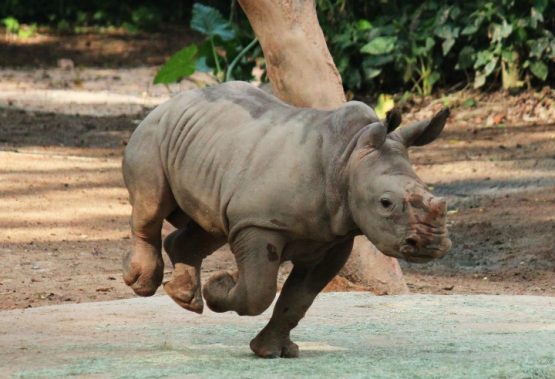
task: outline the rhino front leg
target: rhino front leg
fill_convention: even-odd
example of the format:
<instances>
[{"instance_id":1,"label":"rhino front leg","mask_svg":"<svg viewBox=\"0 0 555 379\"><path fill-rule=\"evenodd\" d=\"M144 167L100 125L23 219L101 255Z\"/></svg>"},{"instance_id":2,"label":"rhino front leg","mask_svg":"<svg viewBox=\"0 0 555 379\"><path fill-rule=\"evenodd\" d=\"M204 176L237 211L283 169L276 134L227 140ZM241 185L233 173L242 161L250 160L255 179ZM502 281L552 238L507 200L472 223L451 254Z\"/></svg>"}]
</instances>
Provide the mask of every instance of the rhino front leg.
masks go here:
<instances>
[{"instance_id":1,"label":"rhino front leg","mask_svg":"<svg viewBox=\"0 0 555 379\"><path fill-rule=\"evenodd\" d=\"M310 267L296 264L285 283L272 314L270 321L264 328L250 343L251 350L260 357L269 358L284 357L288 358L297 357L299 353L298 346L290 340L290 331L297 326L298 322L302 319L317 295L341 269L349 257L353 242L349 240L329 249L323 260L314 266Z\"/></svg>"},{"instance_id":2,"label":"rhino front leg","mask_svg":"<svg viewBox=\"0 0 555 379\"><path fill-rule=\"evenodd\" d=\"M156 158L159 154L153 151L154 147L146 143L139 149L129 149L124 156L123 167L124 180L129 192L129 196L132 207L131 225L132 239L132 251L126 255L123 261L123 278L126 284L132 288L137 295L144 296L150 296L154 294L162 282L164 265L161 254L161 230L163 221L177 206L163 172L160 160Z\"/></svg>"},{"instance_id":3,"label":"rhino front leg","mask_svg":"<svg viewBox=\"0 0 555 379\"><path fill-rule=\"evenodd\" d=\"M171 260L174 267L171 279L163 285L166 292L177 304L186 309L198 313L202 313L203 309L203 301L201 291L201 287L200 270L203 259L227 242L222 238L215 237L202 229L199 225L192 221L183 229L176 230L164 239L164 248Z\"/></svg>"},{"instance_id":4,"label":"rhino front leg","mask_svg":"<svg viewBox=\"0 0 555 379\"><path fill-rule=\"evenodd\" d=\"M213 275L204 286L203 295L209 308L216 312L235 311L240 315L258 315L268 308L275 296L277 287L277 275L281 259L281 255L285 242L280 234L272 231L252 227L241 231L235 240L231 242L231 248L237 262L238 272L234 274L223 272Z\"/></svg>"}]
</instances>

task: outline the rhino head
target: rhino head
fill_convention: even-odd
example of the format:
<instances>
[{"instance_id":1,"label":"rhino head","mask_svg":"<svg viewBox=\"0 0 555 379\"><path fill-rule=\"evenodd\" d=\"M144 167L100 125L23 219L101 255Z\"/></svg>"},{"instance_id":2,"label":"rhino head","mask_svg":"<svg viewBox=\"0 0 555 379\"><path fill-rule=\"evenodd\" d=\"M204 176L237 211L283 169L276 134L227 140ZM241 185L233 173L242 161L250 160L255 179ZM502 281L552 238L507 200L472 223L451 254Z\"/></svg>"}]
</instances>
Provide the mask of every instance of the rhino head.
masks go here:
<instances>
[{"instance_id":1,"label":"rhino head","mask_svg":"<svg viewBox=\"0 0 555 379\"><path fill-rule=\"evenodd\" d=\"M374 243L378 249L386 255L404 259L411 262L424 262L441 257L452 247L446 228L446 200L433 196L422 181L415 173L410 163L407 150L411 146L419 146L428 144L437 138L441 132L449 115L448 109L443 109L431 119L396 129L401 122L401 115L396 111L390 112L384 122L376 122L366 126L359 136L348 167L349 183L349 206L353 220L370 241Z\"/></svg>"}]
</instances>

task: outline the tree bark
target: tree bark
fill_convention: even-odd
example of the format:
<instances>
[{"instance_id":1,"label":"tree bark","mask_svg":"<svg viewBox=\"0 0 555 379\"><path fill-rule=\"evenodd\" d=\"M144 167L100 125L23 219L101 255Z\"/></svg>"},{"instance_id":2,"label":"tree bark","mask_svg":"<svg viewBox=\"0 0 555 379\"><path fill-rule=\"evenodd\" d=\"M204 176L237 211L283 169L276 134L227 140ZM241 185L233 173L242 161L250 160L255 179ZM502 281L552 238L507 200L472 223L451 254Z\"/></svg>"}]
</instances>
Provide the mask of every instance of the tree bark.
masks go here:
<instances>
[{"instance_id":1,"label":"tree bark","mask_svg":"<svg viewBox=\"0 0 555 379\"><path fill-rule=\"evenodd\" d=\"M314 0L238 0L240 5L246 14L261 45L266 61L267 73L271 83L273 94L291 105L324 109L334 109L346 102L341 79L328 48L317 18ZM364 237L356 237L352 255L339 275L378 294L395 294L408 292L398 261L382 254Z\"/></svg>"}]
</instances>

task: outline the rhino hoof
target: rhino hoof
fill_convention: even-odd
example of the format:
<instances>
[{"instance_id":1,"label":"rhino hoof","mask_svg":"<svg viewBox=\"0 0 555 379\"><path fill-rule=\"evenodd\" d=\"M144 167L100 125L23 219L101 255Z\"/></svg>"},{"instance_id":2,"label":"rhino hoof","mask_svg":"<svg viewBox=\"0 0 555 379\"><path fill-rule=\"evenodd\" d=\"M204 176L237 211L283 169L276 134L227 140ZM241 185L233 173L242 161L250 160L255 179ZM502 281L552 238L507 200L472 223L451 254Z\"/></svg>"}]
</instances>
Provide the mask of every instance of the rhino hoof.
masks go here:
<instances>
[{"instance_id":1,"label":"rhino hoof","mask_svg":"<svg viewBox=\"0 0 555 379\"><path fill-rule=\"evenodd\" d=\"M133 253L129 253L125 258L123 264L124 273L123 278L125 283L132 288L137 295L146 297L154 295L154 294L162 282L164 265L162 260L160 259L153 262L138 262L133 259Z\"/></svg>"},{"instance_id":2,"label":"rhino hoof","mask_svg":"<svg viewBox=\"0 0 555 379\"><path fill-rule=\"evenodd\" d=\"M196 288L194 286L189 275L179 275L174 277L169 281L164 284L164 290L178 305L187 310L201 314L203 311L204 305L200 291Z\"/></svg>"},{"instance_id":3,"label":"rhino hoof","mask_svg":"<svg viewBox=\"0 0 555 379\"><path fill-rule=\"evenodd\" d=\"M228 293L236 285L237 274L233 275L225 271L221 271L211 276L204 286L202 293L207 304L210 309L215 312L224 312L229 310L224 304L226 301Z\"/></svg>"},{"instance_id":4,"label":"rhino hoof","mask_svg":"<svg viewBox=\"0 0 555 379\"><path fill-rule=\"evenodd\" d=\"M264 358L276 358L280 357L285 358L295 358L299 356L299 349L298 345L293 342L288 338L282 342L278 340L266 339L259 335L254 339L250 343L250 347L253 352L258 356Z\"/></svg>"}]
</instances>

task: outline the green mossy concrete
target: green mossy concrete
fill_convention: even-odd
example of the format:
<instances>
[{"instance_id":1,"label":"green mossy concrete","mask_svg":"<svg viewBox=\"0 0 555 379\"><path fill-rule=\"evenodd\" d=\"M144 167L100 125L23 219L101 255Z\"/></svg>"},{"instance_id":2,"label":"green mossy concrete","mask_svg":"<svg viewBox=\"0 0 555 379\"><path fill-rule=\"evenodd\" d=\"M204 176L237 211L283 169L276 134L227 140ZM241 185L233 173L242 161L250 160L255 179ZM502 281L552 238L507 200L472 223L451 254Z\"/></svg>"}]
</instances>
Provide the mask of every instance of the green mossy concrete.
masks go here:
<instances>
[{"instance_id":1,"label":"green mossy concrete","mask_svg":"<svg viewBox=\"0 0 555 379\"><path fill-rule=\"evenodd\" d=\"M266 360L257 358L249 351L248 344L269 317L268 313L258 317L240 317L230 313L221 315L210 313L200 316L183 311L166 297L47 307L21 311L0 311L0 376L10 375L16 378L44 378L73 376L127 378L201 377L206 378L328 377L343 378L492 378L500 379L531 378L555 379L555 298L522 296L415 296L376 297L363 293L334 293L321 295L307 316L293 334L293 338L301 347L301 358Z\"/></svg>"}]
</instances>

